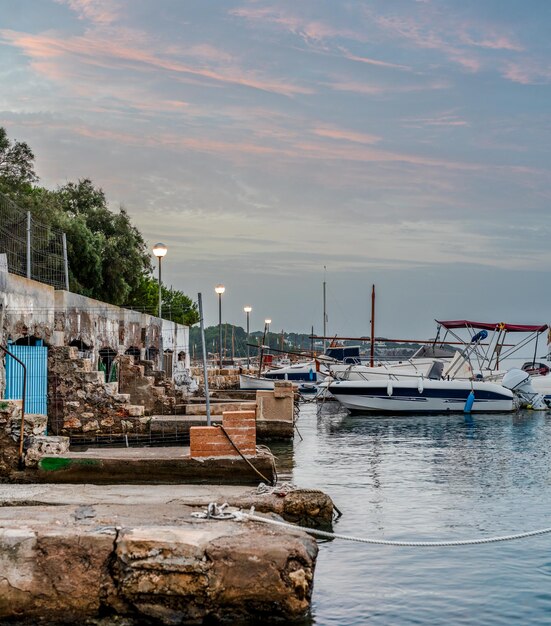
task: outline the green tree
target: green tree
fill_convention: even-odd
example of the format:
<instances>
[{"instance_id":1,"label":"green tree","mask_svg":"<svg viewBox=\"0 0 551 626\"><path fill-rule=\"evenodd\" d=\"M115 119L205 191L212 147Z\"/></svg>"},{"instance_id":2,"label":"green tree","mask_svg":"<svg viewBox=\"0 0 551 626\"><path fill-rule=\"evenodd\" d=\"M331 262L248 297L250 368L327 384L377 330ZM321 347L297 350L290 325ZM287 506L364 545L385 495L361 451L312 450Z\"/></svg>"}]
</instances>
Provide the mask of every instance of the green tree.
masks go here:
<instances>
[{"instance_id":1,"label":"green tree","mask_svg":"<svg viewBox=\"0 0 551 626\"><path fill-rule=\"evenodd\" d=\"M26 142L11 141L8 137L5 128L0 127L0 183L2 187L13 188L17 188L30 185L38 180L34 170L34 154Z\"/></svg>"},{"instance_id":2,"label":"green tree","mask_svg":"<svg viewBox=\"0 0 551 626\"><path fill-rule=\"evenodd\" d=\"M182 292L174 289L162 286L162 317L185 325L191 326L199 322L199 315L197 304ZM127 303L127 305L151 314L158 315L158 282L150 275L144 275L141 276L139 287L131 295Z\"/></svg>"},{"instance_id":3,"label":"green tree","mask_svg":"<svg viewBox=\"0 0 551 626\"><path fill-rule=\"evenodd\" d=\"M11 197L20 208L31 211L33 215L47 225L66 232L70 289L75 292L117 305L130 305L153 314L157 313L158 301L158 285L151 275L152 268L150 254L142 235L132 223L124 208L114 211L110 210L104 191L95 186L90 179L84 178L74 182L70 182L54 191L35 185L38 180L34 170L34 154L26 143L10 141L4 128L0 126L0 191ZM181 291L163 288L163 317L171 316L174 321L189 325L195 324L199 318L196 304Z\"/></svg>"},{"instance_id":4,"label":"green tree","mask_svg":"<svg viewBox=\"0 0 551 626\"><path fill-rule=\"evenodd\" d=\"M67 232L69 262L74 288L92 297L118 305L126 303L134 292L140 289L142 278L151 268L150 257L144 239L136 227L132 225L129 217L123 207L116 214L108 208L104 192L94 186L90 179L82 179L75 183L69 183L58 190L61 208L65 215L59 219L59 226Z\"/></svg>"}]
</instances>

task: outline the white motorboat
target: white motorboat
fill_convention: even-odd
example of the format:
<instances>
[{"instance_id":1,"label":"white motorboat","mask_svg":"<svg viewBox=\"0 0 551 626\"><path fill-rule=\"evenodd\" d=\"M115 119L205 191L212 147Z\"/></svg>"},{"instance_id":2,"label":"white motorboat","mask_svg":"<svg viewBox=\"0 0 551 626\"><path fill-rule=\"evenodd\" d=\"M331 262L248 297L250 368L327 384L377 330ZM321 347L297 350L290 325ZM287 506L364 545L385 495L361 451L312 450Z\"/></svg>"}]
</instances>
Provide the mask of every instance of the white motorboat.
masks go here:
<instances>
[{"instance_id":1,"label":"white motorboat","mask_svg":"<svg viewBox=\"0 0 551 626\"><path fill-rule=\"evenodd\" d=\"M437 322L448 331L461 328L469 330L471 336L461 352L456 352L453 358L413 358L408 361L371 367L360 365L346 368L339 373L341 378L327 385L329 392L344 406L352 411L395 413L463 411L470 412L510 412L517 405L543 410L548 406L536 385L532 386L527 373L514 369L507 373L498 370L500 357L504 357L504 347L519 348L504 343L508 332L538 334L547 330L547 325L537 326L479 323L462 320L448 322ZM493 335L484 346L482 342L488 338L488 331L493 331ZM527 345L524 340L519 346ZM438 336L434 343L438 345Z\"/></svg>"},{"instance_id":2,"label":"white motorboat","mask_svg":"<svg viewBox=\"0 0 551 626\"><path fill-rule=\"evenodd\" d=\"M395 380L369 380L333 381L328 388L332 394L343 406L352 411L387 413L406 413L485 412L507 412L513 410L513 392L499 384L484 381L407 379ZM469 397L472 391L475 395L471 407Z\"/></svg>"}]
</instances>

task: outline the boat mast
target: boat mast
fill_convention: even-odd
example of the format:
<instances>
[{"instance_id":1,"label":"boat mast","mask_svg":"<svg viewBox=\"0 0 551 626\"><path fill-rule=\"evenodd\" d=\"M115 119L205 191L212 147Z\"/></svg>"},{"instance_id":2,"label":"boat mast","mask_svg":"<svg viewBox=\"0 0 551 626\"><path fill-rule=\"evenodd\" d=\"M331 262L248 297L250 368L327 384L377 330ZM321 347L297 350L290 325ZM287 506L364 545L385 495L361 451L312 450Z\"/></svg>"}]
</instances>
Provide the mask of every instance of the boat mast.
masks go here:
<instances>
[{"instance_id":1,"label":"boat mast","mask_svg":"<svg viewBox=\"0 0 551 626\"><path fill-rule=\"evenodd\" d=\"M372 287L371 304L371 326L370 349L370 366L373 367L374 365L374 354L375 332L375 286L373 283Z\"/></svg>"},{"instance_id":2,"label":"boat mast","mask_svg":"<svg viewBox=\"0 0 551 626\"><path fill-rule=\"evenodd\" d=\"M326 345L327 347L326 341L327 331L326 327L327 323L326 304L326 266L324 266L324 270L323 293L323 334L324 338L323 343L323 348L324 354L326 351Z\"/></svg>"}]
</instances>

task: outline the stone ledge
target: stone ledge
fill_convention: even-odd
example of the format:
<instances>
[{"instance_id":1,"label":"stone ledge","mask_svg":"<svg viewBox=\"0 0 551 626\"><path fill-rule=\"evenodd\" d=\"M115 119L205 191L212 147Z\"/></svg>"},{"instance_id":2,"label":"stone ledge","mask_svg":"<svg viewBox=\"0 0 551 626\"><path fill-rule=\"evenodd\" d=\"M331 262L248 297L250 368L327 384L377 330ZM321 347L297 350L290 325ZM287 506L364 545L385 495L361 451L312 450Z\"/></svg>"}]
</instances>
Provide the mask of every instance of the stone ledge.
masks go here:
<instances>
[{"instance_id":1,"label":"stone ledge","mask_svg":"<svg viewBox=\"0 0 551 626\"><path fill-rule=\"evenodd\" d=\"M264 618L278 619L284 623L302 618L309 610L317 551L316 541L304 533L286 531L258 523L191 521L189 510L179 505L177 519L155 524L144 520L143 505L131 507L117 506L90 506L22 507L2 511L2 529L0 533L0 569L3 581L0 585L0 620L24 619L30 623L79 623L98 617L101 611L109 608L120 616L155 620L162 624L203 623L206 619L218 623L219 619L262 622ZM128 519L132 509L138 514L133 525ZM18 515L26 520L22 529ZM12 522L5 518L11 514Z\"/></svg>"}]
</instances>

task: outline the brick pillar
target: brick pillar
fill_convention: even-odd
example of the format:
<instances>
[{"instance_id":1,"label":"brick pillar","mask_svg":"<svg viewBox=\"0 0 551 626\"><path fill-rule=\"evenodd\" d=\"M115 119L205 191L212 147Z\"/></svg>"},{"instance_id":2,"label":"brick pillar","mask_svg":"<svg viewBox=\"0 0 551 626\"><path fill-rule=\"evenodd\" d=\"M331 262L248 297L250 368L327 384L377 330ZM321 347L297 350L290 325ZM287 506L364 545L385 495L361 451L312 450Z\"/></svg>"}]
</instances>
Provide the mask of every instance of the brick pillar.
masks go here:
<instances>
[{"instance_id":1,"label":"brick pillar","mask_svg":"<svg viewBox=\"0 0 551 626\"><path fill-rule=\"evenodd\" d=\"M217 457L240 456L220 428L215 426L196 426L190 428L190 457ZM223 413L223 426L229 436L242 453L246 456L256 456L256 412L252 411L227 411Z\"/></svg>"}]
</instances>

